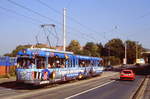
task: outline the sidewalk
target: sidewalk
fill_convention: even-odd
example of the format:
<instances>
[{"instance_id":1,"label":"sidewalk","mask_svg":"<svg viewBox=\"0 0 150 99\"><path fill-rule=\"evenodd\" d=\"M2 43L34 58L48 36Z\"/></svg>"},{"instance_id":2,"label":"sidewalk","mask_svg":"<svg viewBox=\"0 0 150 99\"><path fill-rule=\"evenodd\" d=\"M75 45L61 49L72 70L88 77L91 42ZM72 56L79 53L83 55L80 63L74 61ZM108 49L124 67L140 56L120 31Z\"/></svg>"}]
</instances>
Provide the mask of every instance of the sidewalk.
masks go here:
<instances>
[{"instance_id":1,"label":"sidewalk","mask_svg":"<svg viewBox=\"0 0 150 99\"><path fill-rule=\"evenodd\" d=\"M148 81L146 85L146 90L145 88L143 99L150 99L150 74L148 77Z\"/></svg>"},{"instance_id":2,"label":"sidewalk","mask_svg":"<svg viewBox=\"0 0 150 99\"><path fill-rule=\"evenodd\" d=\"M0 84L4 83L5 82L15 81L16 79L16 77L12 77L8 78L0 78Z\"/></svg>"}]
</instances>

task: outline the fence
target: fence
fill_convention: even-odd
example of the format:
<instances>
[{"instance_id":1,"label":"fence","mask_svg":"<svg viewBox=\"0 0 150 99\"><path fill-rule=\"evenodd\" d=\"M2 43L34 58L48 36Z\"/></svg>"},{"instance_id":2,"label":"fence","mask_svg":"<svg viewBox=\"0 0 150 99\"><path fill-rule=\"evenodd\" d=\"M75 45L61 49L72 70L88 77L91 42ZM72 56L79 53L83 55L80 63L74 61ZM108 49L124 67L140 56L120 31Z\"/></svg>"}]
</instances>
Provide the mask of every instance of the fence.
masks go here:
<instances>
[{"instance_id":1,"label":"fence","mask_svg":"<svg viewBox=\"0 0 150 99\"><path fill-rule=\"evenodd\" d=\"M3 75L12 74L10 73L15 73L16 63L17 65L17 58L15 57L1 56L0 57L0 76Z\"/></svg>"}]
</instances>

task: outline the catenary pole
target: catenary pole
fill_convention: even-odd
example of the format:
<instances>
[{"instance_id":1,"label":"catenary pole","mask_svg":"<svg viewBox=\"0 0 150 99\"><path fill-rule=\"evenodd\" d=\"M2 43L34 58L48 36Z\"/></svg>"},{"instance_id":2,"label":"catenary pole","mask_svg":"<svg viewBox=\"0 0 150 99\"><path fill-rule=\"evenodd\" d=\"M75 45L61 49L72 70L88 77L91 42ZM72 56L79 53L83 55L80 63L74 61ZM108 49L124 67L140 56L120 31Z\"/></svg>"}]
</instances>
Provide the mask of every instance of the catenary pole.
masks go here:
<instances>
[{"instance_id":1,"label":"catenary pole","mask_svg":"<svg viewBox=\"0 0 150 99\"><path fill-rule=\"evenodd\" d=\"M66 51L66 8L64 8L63 11L63 51Z\"/></svg>"}]
</instances>

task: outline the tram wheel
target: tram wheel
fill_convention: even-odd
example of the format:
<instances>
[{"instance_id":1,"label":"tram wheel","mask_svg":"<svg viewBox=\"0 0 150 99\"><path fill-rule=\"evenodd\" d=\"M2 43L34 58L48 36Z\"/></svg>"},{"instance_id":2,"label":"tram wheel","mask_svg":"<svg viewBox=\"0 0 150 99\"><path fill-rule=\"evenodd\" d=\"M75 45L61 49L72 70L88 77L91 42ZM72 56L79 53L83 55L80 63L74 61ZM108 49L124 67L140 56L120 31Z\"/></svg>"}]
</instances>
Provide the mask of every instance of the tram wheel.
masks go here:
<instances>
[{"instance_id":1,"label":"tram wheel","mask_svg":"<svg viewBox=\"0 0 150 99\"><path fill-rule=\"evenodd\" d=\"M63 82L67 81L67 80L66 76L63 76L62 79Z\"/></svg>"},{"instance_id":2,"label":"tram wheel","mask_svg":"<svg viewBox=\"0 0 150 99\"><path fill-rule=\"evenodd\" d=\"M80 73L78 76L78 79L82 79L83 77L82 73L81 75Z\"/></svg>"}]
</instances>

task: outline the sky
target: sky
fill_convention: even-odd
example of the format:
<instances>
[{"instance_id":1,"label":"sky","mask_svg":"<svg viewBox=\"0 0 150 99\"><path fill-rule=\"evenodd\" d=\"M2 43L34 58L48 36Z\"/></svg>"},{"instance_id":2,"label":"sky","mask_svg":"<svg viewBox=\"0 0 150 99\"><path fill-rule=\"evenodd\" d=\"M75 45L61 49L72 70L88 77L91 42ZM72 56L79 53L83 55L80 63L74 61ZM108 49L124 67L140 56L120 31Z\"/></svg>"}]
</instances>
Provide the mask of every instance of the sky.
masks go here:
<instances>
[{"instance_id":1,"label":"sky","mask_svg":"<svg viewBox=\"0 0 150 99\"><path fill-rule=\"evenodd\" d=\"M66 8L67 18L66 16L67 22L66 20L67 26L67 37L66 35L67 42L67 46L71 40L78 40L82 46L87 42L92 42L105 44L109 40L113 38L119 38L123 40L123 41L128 40L138 41L141 44L146 48L150 48L149 40L150 34L150 8L149 3L150 5L150 0L0 0L0 55L7 53L9 53L19 45L32 44L37 44L36 36L38 38L38 42L43 43L48 43L47 36L49 37L50 42L52 46L58 45L62 45L63 39L62 25L63 21L63 8ZM50 26L43 28L39 26L43 24L55 24L55 28ZM57 42L58 39L58 44Z\"/></svg>"}]
</instances>

